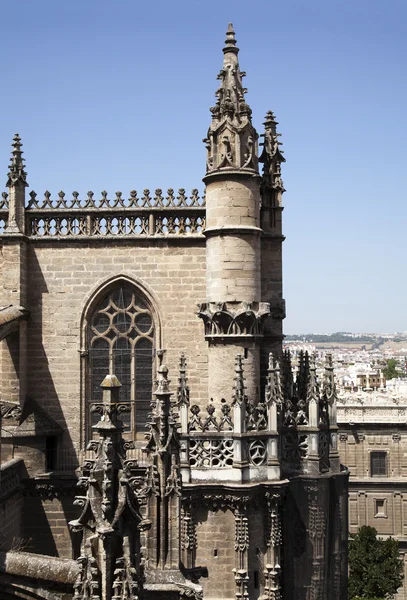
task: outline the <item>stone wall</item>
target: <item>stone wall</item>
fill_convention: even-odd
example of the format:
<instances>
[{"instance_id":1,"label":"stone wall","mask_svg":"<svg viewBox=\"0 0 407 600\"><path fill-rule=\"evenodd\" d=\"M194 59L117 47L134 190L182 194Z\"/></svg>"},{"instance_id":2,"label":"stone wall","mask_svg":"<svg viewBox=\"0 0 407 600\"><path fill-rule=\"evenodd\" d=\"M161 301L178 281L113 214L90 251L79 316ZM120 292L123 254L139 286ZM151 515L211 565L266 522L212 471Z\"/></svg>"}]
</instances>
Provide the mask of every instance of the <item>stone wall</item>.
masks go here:
<instances>
[{"instance_id":1,"label":"stone wall","mask_svg":"<svg viewBox=\"0 0 407 600\"><path fill-rule=\"evenodd\" d=\"M407 495L407 464L405 458L407 451L407 431L405 426L399 424L390 426L378 423L348 425L340 424L339 447L341 462L350 469L349 492L349 532L354 535L362 525L373 526L383 538L391 536L399 541L400 552L405 566L405 581L407 581ZM370 460L371 452L386 452L386 476L372 476ZM397 600L407 600L407 586L405 583L397 595Z\"/></svg>"},{"instance_id":2,"label":"stone wall","mask_svg":"<svg viewBox=\"0 0 407 600\"><path fill-rule=\"evenodd\" d=\"M68 559L77 558L79 548L77 547L79 540L69 531L68 522L76 518L79 513L78 507L73 505L74 496L68 496L61 499L55 498L45 499L37 495L28 495L24 498L22 522L22 530L27 541L26 551Z\"/></svg>"},{"instance_id":3,"label":"stone wall","mask_svg":"<svg viewBox=\"0 0 407 600\"><path fill-rule=\"evenodd\" d=\"M235 521L233 513L228 510L214 512L201 507L195 516L197 541L196 560L196 565L207 567L208 571L208 579L203 578L199 581L203 588L203 597L209 599L228 598L235 598L235 587L234 576L232 571L235 566L235 552L234 548L235 538Z\"/></svg>"},{"instance_id":4,"label":"stone wall","mask_svg":"<svg viewBox=\"0 0 407 600\"><path fill-rule=\"evenodd\" d=\"M16 548L20 547L21 544L25 545L22 528L22 518L23 498L21 490L5 500L0 502L0 517L1 529L0 540L1 548L5 549Z\"/></svg>"},{"instance_id":5,"label":"stone wall","mask_svg":"<svg viewBox=\"0 0 407 600\"><path fill-rule=\"evenodd\" d=\"M19 549L23 543L22 511L23 505L23 491L21 481L24 470L24 464L22 460L14 459L3 464L0 469L0 550L8 550L14 548Z\"/></svg>"},{"instance_id":6,"label":"stone wall","mask_svg":"<svg viewBox=\"0 0 407 600\"><path fill-rule=\"evenodd\" d=\"M120 275L136 282L152 300L159 317L161 328L156 347L166 349L165 361L169 368L173 392L176 388L179 354L184 351L187 359L189 384L193 401L207 403L207 350L202 323L196 315L196 302L205 296L205 247L204 240L188 245L155 241L148 244L124 243L114 245L110 243L46 244L31 245L28 264L29 282L28 306L32 310L28 330L28 388L31 394L66 431L65 446L78 447L81 441L81 361L80 350L85 348L81 325L86 305L103 285Z\"/></svg>"}]
</instances>

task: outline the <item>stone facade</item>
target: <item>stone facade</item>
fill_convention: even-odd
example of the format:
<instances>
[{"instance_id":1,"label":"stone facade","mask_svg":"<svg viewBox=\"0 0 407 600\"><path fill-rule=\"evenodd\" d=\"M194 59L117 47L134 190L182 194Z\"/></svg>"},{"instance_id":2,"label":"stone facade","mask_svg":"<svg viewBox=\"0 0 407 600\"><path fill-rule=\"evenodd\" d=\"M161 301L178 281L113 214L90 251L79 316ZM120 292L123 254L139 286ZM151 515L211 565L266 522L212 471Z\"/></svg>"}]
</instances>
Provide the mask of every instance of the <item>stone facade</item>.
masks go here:
<instances>
[{"instance_id":1,"label":"stone facade","mask_svg":"<svg viewBox=\"0 0 407 600\"><path fill-rule=\"evenodd\" d=\"M368 391L342 395L338 404L339 446L341 460L346 463L350 471L349 488L349 530L352 535L363 525L373 526L383 538L391 536L399 541L401 555L405 565L405 576L407 580L407 470L405 459L407 451L407 400L383 389L379 391ZM401 600L407 599L407 587L405 584L396 597Z\"/></svg>"},{"instance_id":2,"label":"stone facade","mask_svg":"<svg viewBox=\"0 0 407 600\"><path fill-rule=\"evenodd\" d=\"M100 600L191 597L278 600L344 600L347 595L347 470L340 465L337 443L336 396L331 359L319 381L310 356L301 354L298 373L294 376L289 355L281 349L285 305L282 296L282 153L273 112L265 116L262 153L245 96L233 27L228 28L217 99L205 143L207 153L204 196L174 190L137 193L80 197L26 194L27 180L19 135L14 136L8 188L0 205L1 245L1 277L2 460L7 472L17 461L21 468L9 490L21 507L13 525L28 552L16 558L9 534L3 538L7 559L0 571L0 596ZM53 557L45 574L41 573L42 554ZM24 576L24 564L37 582ZM9 579L19 584L19 596Z\"/></svg>"}]
</instances>

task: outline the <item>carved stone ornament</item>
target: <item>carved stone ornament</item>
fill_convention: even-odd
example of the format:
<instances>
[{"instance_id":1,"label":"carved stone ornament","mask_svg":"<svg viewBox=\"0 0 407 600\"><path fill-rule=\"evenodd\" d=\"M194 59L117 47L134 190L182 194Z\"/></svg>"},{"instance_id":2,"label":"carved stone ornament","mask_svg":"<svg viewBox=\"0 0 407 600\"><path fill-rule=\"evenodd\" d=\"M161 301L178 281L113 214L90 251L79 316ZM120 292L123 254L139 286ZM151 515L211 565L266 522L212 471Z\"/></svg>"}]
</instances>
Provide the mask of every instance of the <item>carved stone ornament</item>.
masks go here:
<instances>
[{"instance_id":1,"label":"carved stone ornament","mask_svg":"<svg viewBox=\"0 0 407 600\"><path fill-rule=\"evenodd\" d=\"M72 498L77 491L77 480L75 479L70 480L50 481L30 479L24 482L23 496L38 497L44 500L49 500L60 499L65 497Z\"/></svg>"},{"instance_id":2,"label":"carved stone ornament","mask_svg":"<svg viewBox=\"0 0 407 600\"><path fill-rule=\"evenodd\" d=\"M22 413L22 409L20 404L4 401L0 401L0 413L2 419L11 419L20 420Z\"/></svg>"},{"instance_id":3,"label":"carved stone ornament","mask_svg":"<svg viewBox=\"0 0 407 600\"><path fill-rule=\"evenodd\" d=\"M192 506L203 506L209 510L215 512L219 510L229 510L234 511L250 507L248 506L257 507L259 502L259 490L255 488L251 494L242 494L236 491L236 493L225 493L225 491L209 491L201 490L195 495L192 490L189 499Z\"/></svg>"},{"instance_id":4,"label":"carved stone ornament","mask_svg":"<svg viewBox=\"0 0 407 600\"><path fill-rule=\"evenodd\" d=\"M218 432L223 431L233 431L233 424L231 414L231 406L222 398L220 410L220 415L216 415L216 408L211 404L209 404L206 410L208 415L202 418L200 414L201 412L200 406L196 405L191 406L190 410L191 414L188 425L188 431L191 432L203 431L201 432L214 431Z\"/></svg>"},{"instance_id":5,"label":"carved stone ornament","mask_svg":"<svg viewBox=\"0 0 407 600\"><path fill-rule=\"evenodd\" d=\"M87 451L93 454L93 458L85 458L78 486L83 492L75 498L74 504L81 507L81 513L77 520L69 522L72 532L82 532L82 555L78 561L82 569L75 584L75 600L99 600L99 598L108 598L112 600L138 600L139 583L136 572L134 561L141 558L132 550L137 546L136 539L140 531L149 527L151 523L143 519L140 513L138 500L134 490L134 461L126 459L126 451L132 447L132 443L124 441L122 437L123 424L119 418L120 414L128 409L127 405L119 403L119 392L121 385L115 375L108 375L101 384L103 391L103 401L93 405L92 409L100 415L100 419L93 428L98 433L98 439L93 440L88 444ZM92 540L99 540L96 545Z\"/></svg>"},{"instance_id":6,"label":"carved stone ornament","mask_svg":"<svg viewBox=\"0 0 407 600\"><path fill-rule=\"evenodd\" d=\"M258 174L258 152L257 145L258 135L252 124L251 117L251 110L245 99L246 88L243 87L242 79L246 74L240 70L238 59L239 50L236 46L235 34L232 24L229 25L223 50L224 56L223 66L218 76L221 84L216 93L217 99L215 106L211 107L212 119L207 136L204 140L207 151L207 177L225 170L245 172L252 174Z\"/></svg>"},{"instance_id":7,"label":"carved stone ornament","mask_svg":"<svg viewBox=\"0 0 407 600\"><path fill-rule=\"evenodd\" d=\"M205 327L205 334L206 338L212 338L228 336L232 337L237 336L261 336L263 332L262 327L264 319L270 314L270 304L263 302L243 303L239 302L235 303L222 303L212 302L210 303L203 303L198 305L198 316L203 319Z\"/></svg>"},{"instance_id":8,"label":"carved stone ornament","mask_svg":"<svg viewBox=\"0 0 407 600\"><path fill-rule=\"evenodd\" d=\"M16 133L13 139L12 148L12 155L8 174L7 187L11 187L17 185L29 186L26 179L27 174L24 169L24 160L22 157L23 152L21 149L22 146L21 139L18 133Z\"/></svg>"},{"instance_id":9,"label":"carved stone ornament","mask_svg":"<svg viewBox=\"0 0 407 600\"><path fill-rule=\"evenodd\" d=\"M281 144L279 140L280 134L276 132L278 123L272 111L268 111L265 118L264 127L264 134L260 135L264 138L263 147L263 151L259 159L263 164L262 193L274 190L277 194L277 200L276 205L281 205L281 194L285 191L283 182L281 178L281 163L285 162L283 152L280 148Z\"/></svg>"}]
</instances>

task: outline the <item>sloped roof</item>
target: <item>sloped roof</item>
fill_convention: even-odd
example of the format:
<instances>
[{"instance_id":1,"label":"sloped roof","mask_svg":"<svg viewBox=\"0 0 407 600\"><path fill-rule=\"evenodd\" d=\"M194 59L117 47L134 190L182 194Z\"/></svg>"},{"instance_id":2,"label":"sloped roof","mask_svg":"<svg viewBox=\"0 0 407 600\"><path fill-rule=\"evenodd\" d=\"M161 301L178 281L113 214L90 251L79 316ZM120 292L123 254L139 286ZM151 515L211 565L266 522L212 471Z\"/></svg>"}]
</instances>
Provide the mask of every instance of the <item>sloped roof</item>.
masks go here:
<instances>
[{"instance_id":1,"label":"sloped roof","mask_svg":"<svg viewBox=\"0 0 407 600\"><path fill-rule=\"evenodd\" d=\"M28 398L21 412L19 423L13 426L7 425L6 430L1 433L8 438L8 434L13 437L44 437L60 435L63 431L63 428L50 417L45 410L41 407L32 399ZM9 416L18 417L17 404L15 413ZM5 403L9 407L12 403ZM7 419L7 414L2 417Z\"/></svg>"},{"instance_id":2,"label":"sloped roof","mask_svg":"<svg viewBox=\"0 0 407 600\"><path fill-rule=\"evenodd\" d=\"M23 307L19 306L11 305L7 305L9 306L0 307L0 340L4 339L6 336L15 331L18 330L18 323L23 319L27 318L29 311Z\"/></svg>"}]
</instances>

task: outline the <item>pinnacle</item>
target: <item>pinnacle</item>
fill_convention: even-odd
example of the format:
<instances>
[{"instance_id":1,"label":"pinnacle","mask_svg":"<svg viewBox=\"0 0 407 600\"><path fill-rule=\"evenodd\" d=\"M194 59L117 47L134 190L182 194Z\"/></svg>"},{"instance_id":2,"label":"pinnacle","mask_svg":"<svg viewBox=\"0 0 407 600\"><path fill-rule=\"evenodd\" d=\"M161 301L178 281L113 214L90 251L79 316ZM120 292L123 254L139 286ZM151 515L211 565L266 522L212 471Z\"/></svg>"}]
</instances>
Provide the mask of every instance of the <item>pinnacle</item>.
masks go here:
<instances>
[{"instance_id":1,"label":"pinnacle","mask_svg":"<svg viewBox=\"0 0 407 600\"><path fill-rule=\"evenodd\" d=\"M13 138L12 147L11 158L8 175L7 187L9 187L18 183L19 183L25 186L28 186L26 179L26 173L24 169L24 160L22 156L23 152L21 149L22 146L20 134L16 133Z\"/></svg>"},{"instance_id":2,"label":"pinnacle","mask_svg":"<svg viewBox=\"0 0 407 600\"><path fill-rule=\"evenodd\" d=\"M236 43L235 32L233 28L233 24L229 22L228 27L228 29L226 33L225 48L224 46L223 51L224 53L228 52L232 52L236 54L237 54L239 50L236 46Z\"/></svg>"},{"instance_id":3,"label":"pinnacle","mask_svg":"<svg viewBox=\"0 0 407 600\"><path fill-rule=\"evenodd\" d=\"M274 123L277 124L275 117L275 116L272 110L268 110L265 117L265 122L264 124L266 125L270 123Z\"/></svg>"},{"instance_id":4,"label":"pinnacle","mask_svg":"<svg viewBox=\"0 0 407 600\"><path fill-rule=\"evenodd\" d=\"M21 138L18 133L16 133L13 138L13 143L12 145L14 149L19 151L20 150L22 145L21 142Z\"/></svg>"}]
</instances>

